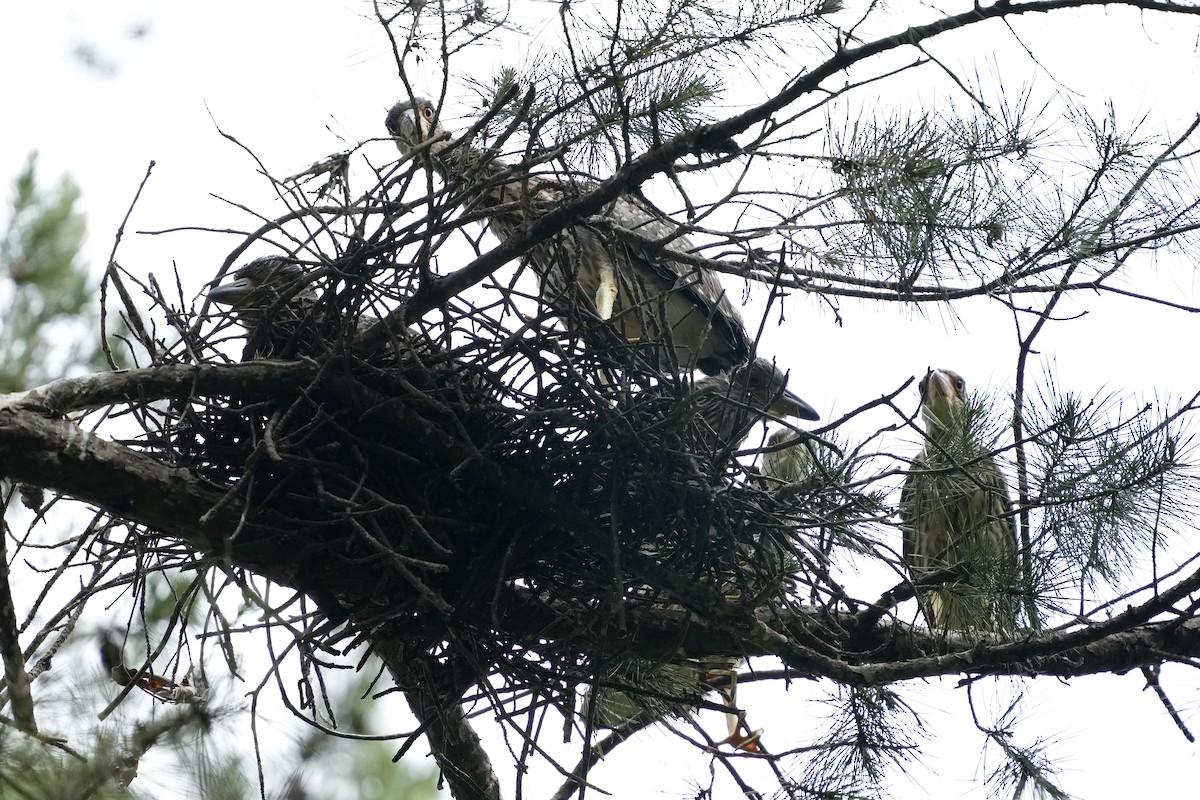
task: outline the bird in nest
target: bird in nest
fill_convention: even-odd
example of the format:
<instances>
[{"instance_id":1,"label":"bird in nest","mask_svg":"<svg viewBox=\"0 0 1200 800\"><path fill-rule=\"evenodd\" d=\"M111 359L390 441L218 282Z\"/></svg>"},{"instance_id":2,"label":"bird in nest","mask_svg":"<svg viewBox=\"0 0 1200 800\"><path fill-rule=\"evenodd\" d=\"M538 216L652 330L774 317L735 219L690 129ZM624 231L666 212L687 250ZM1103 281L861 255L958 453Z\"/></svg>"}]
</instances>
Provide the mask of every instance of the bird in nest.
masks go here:
<instances>
[{"instance_id":1,"label":"bird in nest","mask_svg":"<svg viewBox=\"0 0 1200 800\"><path fill-rule=\"evenodd\" d=\"M315 271L307 270L293 258L282 256L266 256L252 260L234 272L231 279L207 290L207 298L214 303L231 306L235 316L248 331L249 337L243 358L287 358L299 355L316 356L336 351L347 352L354 339L381 320L371 315L358 316L350 330L344 330L343 319L314 289ZM472 405L496 405L489 383L483 376L452 356L426 334L409 328L406 335L391 338L391 346L376 352L369 361L372 366L386 370L403 367L405 390L429 393L444 400L460 401ZM339 344L339 337L349 337Z\"/></svg>"},{"instance_id":2,"label":"bird in nest","mask_svg":"<svg viewBox=\"0 0 1200 800\"><path fill-rule=\"evenodd\" d=\"M804 441L800 440L793 431L787 428L779 428L768 437L765 451L762 458L761 471L768 489L773 489L798 483L811 477L816 470L816 463L812 453Z\"/></svg>"},{"instance_id":3,"label":"bird in nest","mask_svg":"<svg viewBox=\"0 0 1200 800\"><path fill-rule=\"evenodd\" d=\"M820 420L815 409L787 388L788 377L772 362L762 357L757 357L746 363L735 367L728 373L704 378L696 383L687 398L695 412L688 424L689 445L693 453L711 456L736 449L756 423L770 416L778 418L792 417L810 421Z\"/></svg>"},{"instance_id":4,"label":"bird in nest","mask_svg":"<svg viewBox=\"0 0 1200 800\"><path fill-rule=\"evenodd\" d=\"M968 404L963 377L949 369L930 369L920 382L921 410L926 428L925 447L913 461L902 492L899 510L903 535L903 556L914 582L930 581L938 572L947 574L945 582L919 588L919 604L932 630L984 631L1007 635L1015 631L1018 601L1017 537L1006 483L993 457L978 441L972 430L980 414Z\"/></svg>"},{"instance_id":5,"label":"bird in nest","mask_svg":"<svg viewBox=\"0 0 1200 800\"><path fill-rule=\"evenodd\" d=\"M300 353L313 356L330 332L322 330L324 321L318 314L318 296L308 279L309 273L293 259L280 256L266 256L251 261L235 271L230 281L211 287L207 292L207 298L214 303L231 306L233 313L250 334L244 359L253 358L287 357Z\"/></svg>"},{"instance_id":6,"label":"bird in nest","mask_svg":"<svg viewBox=\"0 0 1200 800\"><path fill-rule=\"evenodd\" d=\"M711 376L749 360L751 346L741 317L713 272L688 257L695 249L677 225L638 194L625 192L606 205L595 220L577 220L530 250L528 258L538 276L542 297L570 325L590 326L589 320L605 320L625 341L648 347L644 352L660 367L672 371L690 371L696 367ZM591 185L562 182L511 167L464 142L452 143L433 102L419 97L399 101L387 114L385 126L404 154L426 145L429 162L445 181L457 181L468 188L468 201L486 210L491 231L503 241L528 222L586 193Z\"/></svg>"}]
</instances>

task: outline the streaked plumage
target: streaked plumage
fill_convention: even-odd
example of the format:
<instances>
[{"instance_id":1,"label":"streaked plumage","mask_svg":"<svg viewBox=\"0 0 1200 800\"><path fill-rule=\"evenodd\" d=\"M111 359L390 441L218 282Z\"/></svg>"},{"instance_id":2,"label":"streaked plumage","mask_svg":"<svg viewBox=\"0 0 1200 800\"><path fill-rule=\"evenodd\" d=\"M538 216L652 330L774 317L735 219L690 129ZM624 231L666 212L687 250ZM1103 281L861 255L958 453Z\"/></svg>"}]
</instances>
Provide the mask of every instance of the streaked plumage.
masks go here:
<instances>
[{"instance_id":1,"label":"streaked plumage","mask_svg":"<svg viewBox=\"0 0 1200 800\"><path fill-rule=\"evenodd\" d=\"M209 289L207 296L211 302L231 306L235 315L250 334L244 359L255 357L288 357L299 353L310 354L326 332L318 331L315 316L318 298L311 285L305 282L306 271L295 260L280 256L266 256L251 261L234 272L231 280Z\"/></svg>"},{"instance_id":2,"label":"streaked plumage","mask_svg":"<svg viewBox=\"0 0 1200 800\"><path fill-rule=\"evenodd\" d=\"M963 378L950 370L930 370L920 384L923 417L926 425L926 446L914 461L902 493L900 511L904 536L904 557L914 581L919 581L940 570L955 569L959 574L939 588L921 591L920 604L932 629L1010 633L1016 629L1018 572L1016 536L1006 484L995 462L971 432L971 411L967 405Z\"/></svg>"},{"instance_id":3,"label":"streaked plumage","mask_svg":"<svg viewBox=\"0 0 1200 800\"><path fill-rule=\"evenodd\" d=\"M768 488L772 489L800 482L812 475L814 465L812 453L803 441L799 441L795 432L786 428L780 428L772 433L767 441L767 451L763 454L761 468L763 476L768 480Z\"/></svg>"},{"instance_id":4,"label":"streaked plumage","mask_svg":"<svg viewBox=\"0 0 1200 800\"><path fill-rule=\"evenodd\" d=\"M749 729L736 706L736 676L740 658L713 657L664 663L635 659L620 662L604 682L611 685L593 685L586 694L583 712L597 728L618 729L651 724L663 720L689 717L707 692L716 690L722 704L729 710L725 714L729 735L717 744L728 744L737 749L755 751L762 731Z\"/></svg>"},{"instance_id":5,"label":"streaked plumage","mask_svg":"<svg viewBox=\"0 0 1200 800\"><path fill-rule=\"evenodd\" d=\"M687 660L677 663L661 663L637 659L619 662L602 683L614 685L595 685L589 688L584 701L584 714L591 717L595 727L610 729L649 724L663 719L687 717L704 694L703 670L697 661Z\"/></svg>"},{"instance_id":6,"label":"streaked plumage","mask_svg":"<svg viewBox=\"0 0 1200 800\"><path fill-rule=\"evenodd\" d=\"M650 353L664 369L690 370L697 367L710 376L748 360L749 344L741 317L714 274L703 268L666 258L663 251L686 254L694 249L676 225L640 197L627 193L610 203L602 212L614 225L648 241L644 243L627 241L617 234L580 220L531 250L528 256L538 275L543 298L563 316L568 325L590 326L595 318L606 319L628 342L657 343ZM514 171L465 144L452 148L431 101L416 97L416 106L404 99L388 113L385 125L403 153L430 139L438 140L428 147L433 166L447 181L456 179L481 188L470 200L489 210L491 231L503 241L523 224L563 204L588 189Z\"/></svg>"},{"instance_id":7,"label":"streaked plumage","mask_svg":"<svg viewBox=\"0 0 1200 800\"><path fill-rule=\"evenodd\" d=\"M705 378L696 383L688 399L694 406L695 414L689 425L689 435L692 451L700 455L711 456L737 447L753 425L770 414L779 417L795 417L806 420L819 420L819 415L809 404L787 389L787 376L768 360L759 356L746 364L736 367L729 373Z\"/></svg>"},{"instance_id":8,"label":"streaked plumage","mask_svg":"<svg viewBox=\"0 0 1200 800\"><path fill-rule=\"evenodd\" d=\"M215 303L232 306L234 314L249 334L243 358L288 358L298 356L314 357L332 352L349 352L343 347L354 343L346 337L357 337L379 321L377 317L365 314L356 318L352 329L344 330L343 318L314 291L310 272L293 259L281 256L266 256L251 261L233 273L232 279L209 290L206 296ZM386 370L402 369L404 380L399 388L405 392L417 391L440 400L477 406L497 406L496 402L484 377L447 353L431 338L411 328L404 337L392 337L391 346L378 350L370 359L371 366Z\"/></svg>"}]
</instances>

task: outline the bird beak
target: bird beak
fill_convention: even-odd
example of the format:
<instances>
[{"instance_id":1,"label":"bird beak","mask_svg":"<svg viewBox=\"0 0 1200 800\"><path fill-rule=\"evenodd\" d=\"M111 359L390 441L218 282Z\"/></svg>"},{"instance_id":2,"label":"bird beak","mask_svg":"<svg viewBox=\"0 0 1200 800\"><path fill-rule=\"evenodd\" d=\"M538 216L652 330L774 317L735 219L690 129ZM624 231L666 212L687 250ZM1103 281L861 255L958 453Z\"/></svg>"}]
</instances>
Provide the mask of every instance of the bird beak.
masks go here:
<instances>
[{"instance_id":1,"label":"bird beak","mask_svg":"<svg viewBox=\"0 0 1200 800\"><path fill-rule=\"evenodd\" d=\"M256 287L254 282L247 278L239 278L227 283L216 286L207 291L207 298L212 302L231 305L237 305L243 302L253 291Z\"/></svg>"},{"instance_id":2,"label":"bird beak","mask_svg":"<svg viewBox=\"0 0 1200 800\"><path fill-rule=\"evenodd\" d=\"M386 127L399 149L404 152L414 147L423 139L428 137L418 135L419 124L416 109L409 109L394 117L388 116Z\"/></svg>"},{"instance_id":3,"label":"bird beak","mask_svg":"<svg viewBox=\"0 0 1200 800\"><path fill-rule=\"evenodd\" d=\"M813 407L790 391L785 389L779 398L768 410L774 415L780 417L794 417L805 420L816 421L820 419L819 415Z\"/></svg>"},{"instance_id":4,"label":"bird beak","mask_svg":"<svg viewBox=\"0 0 1200 800\"><path fill-rule=\"evenodd\" d=\"M414 111L410 109L396 119L396 128L392 131L393 137L404 140L407 143L412 142L415 137L413 133L417 126Z\"/></svg>"}]
</instances>

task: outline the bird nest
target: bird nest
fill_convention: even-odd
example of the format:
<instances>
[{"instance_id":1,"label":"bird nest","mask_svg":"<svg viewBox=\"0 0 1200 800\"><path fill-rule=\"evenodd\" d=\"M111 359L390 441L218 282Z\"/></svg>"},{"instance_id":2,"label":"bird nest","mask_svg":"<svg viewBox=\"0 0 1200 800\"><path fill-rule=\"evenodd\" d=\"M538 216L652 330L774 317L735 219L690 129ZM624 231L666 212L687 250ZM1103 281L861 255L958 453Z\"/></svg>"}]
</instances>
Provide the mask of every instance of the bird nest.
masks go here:
<instances>
[{"instance_id":1,"label":"bird nest","mask_svg":"<svg viewBox=\"0 0 1200 800\"><path fill-rule=\"evenodd\" d=\"M220 313L206 302L184 313L167 311L180 340L157 346L156 364L258 361L273 376L228 395L189 395L157 409L139 446L225 490L227 505L240 509L242 524L205 553L260 572L305 594L340 635L387 632L416 654L468 649L478 672L550 678L567 690L590 674L589 662L623 656L618 645L602 655L589 631L619 627L638 609L669 609L706 616L784 607L814 593L826 566L818 532L827 532L841 501L825 497L819 475L780 493L763 481L751 455L700 451L689 436L691 379L653 368L638 345L619 340L598 319L557 320L511 268L464 292L435 298L439 278L478 262L470 245L431 250L425 243L477 231L478 224L443 207L445 194L414 205L394 200L415 169L411 162L358 199L330 203L296 189L288 215L249 238L227 262L248 248L287 256L303 267L305 305L284 294L253 319ZM531 622L532 607L553 614ZM666 641L663 658L678 646Z\"/></svg>"}]
</instances>

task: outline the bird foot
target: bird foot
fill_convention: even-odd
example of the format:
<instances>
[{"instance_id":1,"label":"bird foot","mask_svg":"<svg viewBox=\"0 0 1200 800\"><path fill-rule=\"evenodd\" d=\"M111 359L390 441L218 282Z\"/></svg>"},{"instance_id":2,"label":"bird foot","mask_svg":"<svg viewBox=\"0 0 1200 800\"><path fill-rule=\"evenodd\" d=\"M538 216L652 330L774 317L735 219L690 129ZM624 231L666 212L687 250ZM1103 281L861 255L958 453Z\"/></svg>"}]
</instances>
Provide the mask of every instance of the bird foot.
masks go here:
<instances>
[{"instance_id":1,"label":"bird foot","mask_svg":"<svg viewBox=\"0 0 1200 800\"><path fill-rule=\"evenodd\" d=\"M762 729L751 730L745 721L743 712L736 708L736 698L737 674L736 670L714 669L706 673L705 678L709 681L720 678L726 678L729 683L716 689L723 704L727 707L726 718L729 734L725 739L717 742L718 746L727 744L738 750L755 753L762 752L758 742L763 733Z\"/></svg>"},{"instance_id":2,"label":"bird foot","mask_svg":"<svg viewBox=\"0 0 1200 800\"><path fill-rule=\"evenodd\" d=\"M752 731L747 728L743 729L739 729L724 739L717 743L718 746L726 744L731 746L736 750L754 753L762 752L759 741L763 733L763 729L756 729Z\"/></svg>"}]
</instances>

